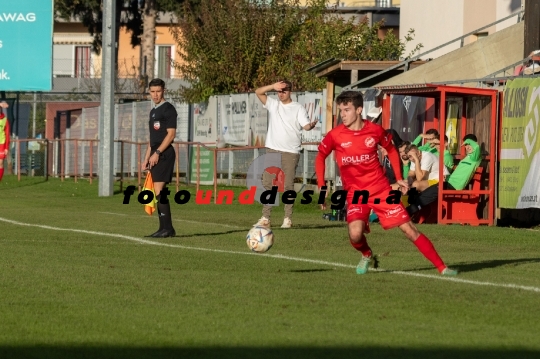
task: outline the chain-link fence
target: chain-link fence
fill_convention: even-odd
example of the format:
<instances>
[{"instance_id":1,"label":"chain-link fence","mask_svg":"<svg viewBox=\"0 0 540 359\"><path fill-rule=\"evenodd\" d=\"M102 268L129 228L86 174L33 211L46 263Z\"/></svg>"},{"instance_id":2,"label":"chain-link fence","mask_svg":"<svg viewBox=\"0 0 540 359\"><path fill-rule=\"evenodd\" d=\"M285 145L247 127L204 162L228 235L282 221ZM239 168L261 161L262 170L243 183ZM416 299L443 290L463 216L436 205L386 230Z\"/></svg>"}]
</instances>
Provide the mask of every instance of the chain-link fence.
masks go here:
<instances>
[{"instance_id":1,"label":"chain-link fence","mask_svg":"<svg viewBox=\"0 0 540 359\"><path fill-rule=\"evenodd\" d=\"M56 140L13 140L8 161L8 173L16 174L19 180L25 176L50 176L77 181L86 178L90 183L97 178L99 163L99 139L58 139ZM176 161L174 170L173 181L176 185L183 184L245 185L245 179L251 164L257 157L264 155L267 150L263 147L239 147L219 149L210 148L203 144L190 142L174 142L173 146L176 153ZM126 140L115 140L114 174L117 181L136 180L142 185L144 174L141 167L149 142L138 142ZM297 168L295 182L305 184L314 183L315 170L314 165L317 151L303 150ZM333 179L335 175L335 163L331 157L327 157L325 179Z\"/></svg>"}]
</instances>

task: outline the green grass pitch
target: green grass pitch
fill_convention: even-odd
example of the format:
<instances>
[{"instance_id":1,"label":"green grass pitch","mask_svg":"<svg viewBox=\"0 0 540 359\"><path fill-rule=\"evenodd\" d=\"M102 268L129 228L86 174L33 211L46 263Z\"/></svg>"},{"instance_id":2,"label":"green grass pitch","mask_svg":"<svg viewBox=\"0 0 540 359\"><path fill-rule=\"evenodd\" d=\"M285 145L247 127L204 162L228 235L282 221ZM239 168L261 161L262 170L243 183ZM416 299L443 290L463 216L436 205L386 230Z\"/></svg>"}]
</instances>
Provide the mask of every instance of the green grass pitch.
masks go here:
<instances>
[{"instance_id":1,"label":"green grass pitch","mask_svg":"<svg viewBox=\"0 0 540 359\"><path fill-rule=\"evenodd\" d=\"M143 238L157 228L157 216L148 217L134 195L128 205L122 204L123 194L98 198L98 185L82 181L30 178L17 182L15 176L5 176L0 186L0 358L12 358L506 358L540 358L540 231L534 230L486 227L420 225L419 229L431 239L446 263L462 271L456 279L442 278L397 229L385 231L375 223L367 239L380 260L380 269L359 277L354 270L360 256L349 244L345 224L323 220L316 204L303 205L296 203L292 229L279 229L283 216L283 206L273 211L275 246L265 255L251 253L246 246L245 234L261 215L261 205L195 205L193 187L188 187L193 199L186 205L171 204L177 237L160 240ZM232 188L238 195L244 188Z\"/></svg>"}]
</instances>

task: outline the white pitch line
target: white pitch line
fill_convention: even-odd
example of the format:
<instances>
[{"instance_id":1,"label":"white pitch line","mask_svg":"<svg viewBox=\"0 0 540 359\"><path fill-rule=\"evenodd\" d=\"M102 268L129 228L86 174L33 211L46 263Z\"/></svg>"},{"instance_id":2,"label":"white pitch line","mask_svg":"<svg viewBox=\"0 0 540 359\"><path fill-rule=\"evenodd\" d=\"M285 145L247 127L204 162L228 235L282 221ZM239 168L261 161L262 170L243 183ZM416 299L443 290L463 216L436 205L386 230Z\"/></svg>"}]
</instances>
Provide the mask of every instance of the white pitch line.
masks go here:
<instances>
[{"instance_id":1,"label":"white pitch line","mask_svg":"<svg viewBox=\"0 0 540 359\"><path fill-rule=\"evenodd\" d=\"M97 213L106 214L116 215L123 216L127 216L127 214L123 214L111 212L99 212Z\"/></svg>"},{"instance_id":2,"label":"white pitch line","mask_svg":"<svg viewBox=\"0 0 540 359\"><path fill-rule=\"evenodd\" d=\"M271 258L325 265L336 267L349 268L356 268L356 266L342 263L324 261L305 258L293 257L277 254L259 254L251 252L241 252L228 250L224 250L196 247L157 242L152 241L130 236L117 234L68 228L63 228L44 225L26 223L12 220L0 217L0 221L16 225L28 227L33 227L51 230L80 233L110 237L124 239L144 244L174 248L193 250L217 253L222 253L240 255L249 255L267 257ZM394 271L379 269L375 271L378 271L394 274L449 281L458 283L513 289L517 289L540 293L539 287L500 283L486 282L450 277L446 277L438 275L423 274L414 272Z\"/></svg>"}]
</instances>

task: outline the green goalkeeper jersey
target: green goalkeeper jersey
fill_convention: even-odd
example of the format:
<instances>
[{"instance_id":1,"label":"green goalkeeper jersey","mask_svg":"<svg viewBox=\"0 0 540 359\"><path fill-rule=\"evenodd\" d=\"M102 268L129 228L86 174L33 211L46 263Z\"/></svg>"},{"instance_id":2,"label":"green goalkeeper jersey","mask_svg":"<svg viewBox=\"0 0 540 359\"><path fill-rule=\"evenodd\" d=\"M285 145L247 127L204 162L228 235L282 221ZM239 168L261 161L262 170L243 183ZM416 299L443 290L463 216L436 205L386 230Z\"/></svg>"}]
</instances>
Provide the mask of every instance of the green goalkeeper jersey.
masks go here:
<instances>
[{"instance_id":1,"label":"green goalkeeper jersey","mask_svg":"<svg viewBox=\"0 0 540 359\"><path fill-rule=\"evenodd\" d=\"M480 164L481 160L480 146L474 141L468 138L464 143L470 145L473 149L473 151L460 161L452 174L448 177L448 182L454 189L459 190L464 189L471 179L476 170Z\"/></svg>"}]
</instances>

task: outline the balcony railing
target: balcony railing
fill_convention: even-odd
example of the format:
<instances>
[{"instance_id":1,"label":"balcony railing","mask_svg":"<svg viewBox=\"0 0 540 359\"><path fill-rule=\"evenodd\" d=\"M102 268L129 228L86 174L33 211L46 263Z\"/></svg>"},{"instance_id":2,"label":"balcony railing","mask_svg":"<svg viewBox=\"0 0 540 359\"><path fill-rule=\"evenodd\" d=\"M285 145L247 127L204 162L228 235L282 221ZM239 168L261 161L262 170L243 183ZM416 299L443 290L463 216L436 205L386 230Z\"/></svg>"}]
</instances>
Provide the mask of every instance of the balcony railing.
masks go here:
<instances>
[{"instance_id":1,"label":"balcony railing","mask_svg":"<svg viewBox=\"0 0 540 359\"><path fill-rule=\"evenodd\" d=\"M55 58L53 61L53 78L67 78L90 79L101 78L101 59L90 58L89 60L77 61L75 59L63 58ZM118 78L138 78L140 66L138 59L130 58L120 58L118 61ZM171 64L170 71L160 71L164 79L172 79L179 78L178 73ZM162 65L160 69L164 69ZM156 67L156 73L158 71Z\"/></svg>"}]
</instances>

